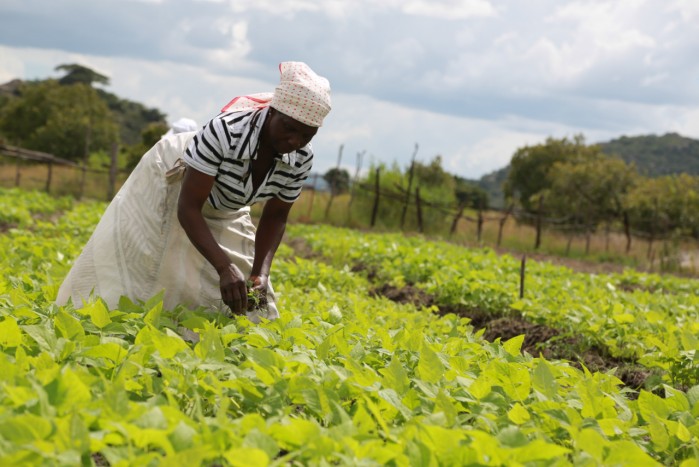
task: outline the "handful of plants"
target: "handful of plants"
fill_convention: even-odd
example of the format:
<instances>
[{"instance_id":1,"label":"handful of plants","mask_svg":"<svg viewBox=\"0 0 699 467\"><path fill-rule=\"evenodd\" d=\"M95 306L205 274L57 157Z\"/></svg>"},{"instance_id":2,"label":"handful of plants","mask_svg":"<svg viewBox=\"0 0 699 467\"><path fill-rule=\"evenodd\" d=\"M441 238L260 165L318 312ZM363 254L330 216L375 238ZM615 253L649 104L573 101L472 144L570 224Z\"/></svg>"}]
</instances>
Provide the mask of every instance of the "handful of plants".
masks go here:
<instances>
[{"instance_id":1,"label":"handful of plants","mask_svg":"<svg viewBox=\"0 0 699 467\"><path fill-rule=\"evenodd\" d=\"M247 281L247 311L249 312L261 310L265 309L267 306L267 295L263 291L253 288L255 284L251 281Z\"/></svg>"}]
</instances>

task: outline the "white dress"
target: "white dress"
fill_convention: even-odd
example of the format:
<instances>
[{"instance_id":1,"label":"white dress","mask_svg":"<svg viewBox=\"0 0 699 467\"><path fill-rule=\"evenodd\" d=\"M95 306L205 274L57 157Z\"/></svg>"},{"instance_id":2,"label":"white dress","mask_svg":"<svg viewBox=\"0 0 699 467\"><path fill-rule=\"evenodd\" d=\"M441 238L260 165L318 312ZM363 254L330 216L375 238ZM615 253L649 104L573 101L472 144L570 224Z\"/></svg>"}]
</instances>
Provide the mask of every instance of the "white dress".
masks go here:
<instances>
[{"instance_id":1,"label":"white dress","mask_svg":"<svg viewBox=\"0 0 699 467\"><path fill-rule=\"evenodd\" d=\"M196 249L177 220L177 204L181 186L181 176L172 176L172 170L196 132L189 132L166 136L146 153L107 208L86 245L59 289L56 303L64 306L70 299L76 308L93 295L103 298L111 308L116 308L120 297L124 295L133 300L146 300L164 290L163 307L170 310L180 303L191 309L201 306L217 311L231 311L222 303L218 275L214 268ZM206 201L203 210L203 215L215 239L246 278L250 275L254 257L255 227L251 220L249 206L233 211L216 210ZM256 323L261 315L269 320L279 317L271 282L268 291L268 306L266 311L247 314Z\"/></svg>"}]
</instances>

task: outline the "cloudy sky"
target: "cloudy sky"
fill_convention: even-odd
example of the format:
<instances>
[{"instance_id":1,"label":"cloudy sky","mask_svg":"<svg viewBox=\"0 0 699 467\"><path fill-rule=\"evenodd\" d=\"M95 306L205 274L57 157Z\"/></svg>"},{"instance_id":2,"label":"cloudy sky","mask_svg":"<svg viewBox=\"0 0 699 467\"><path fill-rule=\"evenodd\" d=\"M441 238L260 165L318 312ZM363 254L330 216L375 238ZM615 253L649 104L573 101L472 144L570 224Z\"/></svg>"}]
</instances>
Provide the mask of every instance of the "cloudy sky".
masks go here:
<instances>
[{"instance_id":1,"label":"cloudy sky","mask_svg":"<svg viewBox=\"0 0 699 467\"><path fill-rule=\"evenodd\" d=\"M364 163L394 161L406 167L417 143L417 158L425 163L440 154L448 171L474 179L507 165L517 147L542 142L547 138L584 134L588 142L601 142L624 135L677 133L699 139L699 0L689 0L236 0L1 0L0 5L0 84L15 78L28 79L57 77L56 64L80 63L110 77L110 92L164 111L170 122L186 116L203 123L236 95L272 90L278 81L278 62L303 60L332 83L333 110L315 139L316 169L322 173L336 164L339 147L343 145L343 166L353 171L358 151L366 151Z\"/></svg>"}]
</instances>

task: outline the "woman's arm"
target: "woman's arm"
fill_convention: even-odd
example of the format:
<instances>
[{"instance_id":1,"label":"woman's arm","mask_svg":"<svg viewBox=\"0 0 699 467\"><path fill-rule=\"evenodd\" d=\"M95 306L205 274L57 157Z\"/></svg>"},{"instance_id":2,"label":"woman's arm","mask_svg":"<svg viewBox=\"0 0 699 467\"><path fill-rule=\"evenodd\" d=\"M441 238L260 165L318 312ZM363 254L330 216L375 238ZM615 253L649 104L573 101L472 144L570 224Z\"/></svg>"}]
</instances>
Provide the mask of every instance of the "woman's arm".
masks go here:
<instances>
[{"instance_id":1,"label":"woman's arm","mask_svg":"<svg viewBox=\"0 0 699 467\"><path fill-rule=\"evenodd\" d=\"M273 258L284 234L288 216L293 203L289 203L276 198L273 198L266 201L258 226L255 243L255 255L251 275L256 285L260 284L260 288L266 289L270 270ZM259 277L260 281L254 280Z\"/></svg>"},{"instance_id":2,"label":"woman's arm","mask_svg":"<svg viewBox=\"0 0 699 467\"><path fill-rule=\"evenodd\" d=\"M178 202L178 219L191 242L197 249L216 270L220 277L220 286L223 302L230 307L234 313L242 313L247 307L247 290L245 278L239 268L233 264L213 236L202 214L202 207L210 193L214 183L214 177L198 171L190 166L186 169Z\"/></svg>"}]
</instances>

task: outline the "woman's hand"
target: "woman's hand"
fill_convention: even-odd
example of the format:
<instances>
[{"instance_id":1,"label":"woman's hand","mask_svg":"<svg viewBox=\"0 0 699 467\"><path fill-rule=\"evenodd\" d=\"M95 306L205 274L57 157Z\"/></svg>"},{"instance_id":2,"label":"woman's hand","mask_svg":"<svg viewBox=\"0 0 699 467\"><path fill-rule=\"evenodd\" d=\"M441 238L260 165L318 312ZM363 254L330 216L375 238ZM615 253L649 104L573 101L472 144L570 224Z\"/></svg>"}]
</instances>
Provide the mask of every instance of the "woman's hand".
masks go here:
<instances>
[{"instance_id":1,"label":"woman's hand","mask_svg":"<svg viewBox=\"0 0 699 467\"><path fill-rule=\"evenodd\" d=\"M268 288L268 275L251 275L249 280L252 284L252 289L257 291L261 294L266 295Z\"/></svg>"},{"instance_id":2,"label":"woman's hand","mask_svg":"<svg viewBox=\"0 0 699 467\"><path fill-rule=\"evenodd\" d=\"M220 278L220 289L223 302L228 306L234 314L242 314L247 308L247 290L246 281L244 276L238 267L233 264L229 264L218 271Z\"/></svg>"}]
</instances>

